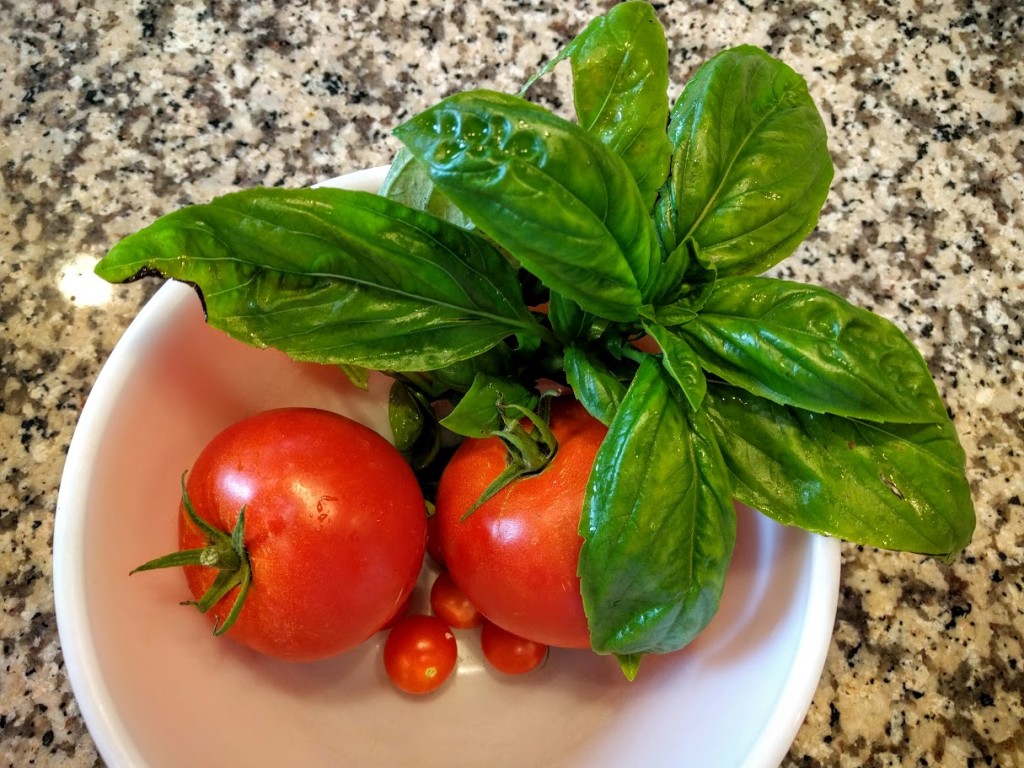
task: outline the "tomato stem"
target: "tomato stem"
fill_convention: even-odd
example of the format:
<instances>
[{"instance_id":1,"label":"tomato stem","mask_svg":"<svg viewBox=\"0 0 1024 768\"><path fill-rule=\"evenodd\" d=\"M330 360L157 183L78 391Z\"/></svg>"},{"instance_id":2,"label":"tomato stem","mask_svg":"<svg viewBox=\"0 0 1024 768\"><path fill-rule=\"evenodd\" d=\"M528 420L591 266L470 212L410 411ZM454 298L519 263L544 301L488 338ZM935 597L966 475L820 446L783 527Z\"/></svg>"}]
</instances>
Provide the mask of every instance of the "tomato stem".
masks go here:
<instances>
[{"instance_id":1,"label":"tomato stem","mask_svg":"<svg viewBox=\"0 0 1024 768\"><path fill-rule=\"evenodd\" d=\"M151 560L133 569L130 574L143 571L191 565L216 568L219 572L213 582L199 600L182 601L181 605L192 605L205 614L235 587L239 589L228 615L222 622L216 617L214 635L224 634L235 622L247 597L252 578L250 561L244 545L244 526L245 508L241 509L236 523L230 535L212 526L197 514L188 495L183 474L181 479L182 501L187 516L200 530L206 538L206 546L174 552Z\"/></svg>"},{"instance_id":2,"label":"tomato stem","mask_svg":"<svg viewBox=\"0 0 1024 768\"><path fill-rule=\"evenodd\" d=\"M517 479L537 474L547 467L557 452L557 441L548 424L550 416L550 400L555 394L547 391L541 397L537 412L518 404L505 404L499 401L497 405L503 422L502 429L491 432L506 445L506 467L484 490L474 503L461 517L463 521L494 495ZM534 429L527 431L522 421L529 421Z\"/></svg>"}]
</instances>

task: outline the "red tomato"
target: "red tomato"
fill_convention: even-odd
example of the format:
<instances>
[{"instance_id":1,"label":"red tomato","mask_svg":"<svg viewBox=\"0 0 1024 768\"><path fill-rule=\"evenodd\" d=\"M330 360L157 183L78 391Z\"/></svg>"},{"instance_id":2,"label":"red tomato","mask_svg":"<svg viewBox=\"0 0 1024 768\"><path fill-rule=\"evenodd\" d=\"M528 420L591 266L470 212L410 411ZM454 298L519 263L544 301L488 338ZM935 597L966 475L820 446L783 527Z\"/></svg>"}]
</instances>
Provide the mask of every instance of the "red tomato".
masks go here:
<instances>
[{"instance_id":1,"label":"red tomato","mask_svg":"<svg viewBox=\"0 0 1024 768\"><path fill-rule=\"evenodd\" d=\"M215 437L200 454L186 480L187 493L199 518L230 534L244 506L244 543L252 567L251 587L236 622L224 634L269 656L302 662L331 656L361 643L392 618L413 589L422 563L426 531L425 506L415 475L391 444L367 427L335 413L305 407L265 411L238 422ZM198 601L218 573L211 567L185 566L186 581ZM204 535L187 516L182 503L178 538L182 550L204 546ZM237 587L212 607L208 614L222 622L234 603Z\"/></svg>"},{"instance_id":2,"label":"red tomato","mask_svg":"<svg viewBox=\"0 0 1024 768\"><path fill-rule=\"evenodd\" d=\"M392 617L383 624L380 629L383 630L390 629L402 619L409 614L411 607L415 590L413 590L399 607Z\"/></svg>"},{"instance_id":3,"label":"red tomato","mask_svg":"<svg viewBox=\"0 0 1024 768\"><path fill-rule=\"evenodd\" d=\"M481 630L480 638L482 651L488 662L500 672L513 675L526 673L538 667L547 656L548 647L541 643L518 636L490 622L485 622Z\"/></svg>"},{"instance_id":4,"label":"red tomato","mask_svg":"<svg viewBox=\"0 0 1024 768\"><path fill-rule=\"evenodd\" d=\"M455 583L448 571L442 571L435 579L432 585L429 598L432 611L437 616L446 622L449 626L460 629L467 629L479 626L483 623L483 616Z\"/></svg>"},{"instance_id":5,"label":"red tomato","mask_svg":"<svg viewBox=\"0 0 1024 768\"><path fill-rule=\"evenodd\" d=\"M608 430L569 397L558 397L553 404L550 426L559 444L553 461L538 475L517 479L461 521L463 515L505 466L506 449L498 438L468 439L460 445L441 476L436 505L441 545L451 577L483 615L512 633L549 645L564 647L589 647L589 632L581 598L577 566L582 540L578 532L586 484L599 446Z\"/></svg>"},{"instance_id":6,"label":"red tomato","mask_svg":"<svg viewBox=\"0 0 1024 768\"><path fill-rule=\"evenodd\" d=\"M391 629L385 642L383 653L383 662L389 678L399 689L412 694L424 694L436 690L448 679L457 664L457 645L455 637L449 626L437 616L413 615L402 619Z\"/></svg>"}]
</instances>

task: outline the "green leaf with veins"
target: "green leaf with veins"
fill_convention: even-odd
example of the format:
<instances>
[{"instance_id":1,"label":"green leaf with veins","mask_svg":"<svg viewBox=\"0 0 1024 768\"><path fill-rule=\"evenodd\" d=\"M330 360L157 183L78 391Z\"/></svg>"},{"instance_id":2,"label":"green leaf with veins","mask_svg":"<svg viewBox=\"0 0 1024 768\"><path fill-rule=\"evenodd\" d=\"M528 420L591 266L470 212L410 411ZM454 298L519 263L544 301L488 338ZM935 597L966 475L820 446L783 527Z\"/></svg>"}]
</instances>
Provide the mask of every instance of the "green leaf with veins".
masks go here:
<instances>
[{"instance_id":1,"label":"green leaf with veins","mask_svg":"<svg viewBox=\"0 0 1024 768\"><path fill-rule=\"evenodd\" d=\"M678 333L697 353L704 367L723 379L769 399L809 410L883 422L923 423L947 421L947 414L926 364L914 345L893 323L819 287L764 277L720 277L695 318L678 328Z\"/></svg>"},{"instance_id":2,"label":"green leaf with veins","mask_svg":"<svg viewBox=\"0 0 1024 768\"><path fill-rule=\"evenodd\" d=\"M690 410L655 357L645 358L616 413L598 453L589 480L580 527L584 542L579 561L581 590L591 632L591 645L597 652L624 655L675 651L690 642L717 612L734 542L736 526L731 479L704 412Z\"/></svg>"},{"instance_id":3,"label":"green leaf with veins","mask_svg":"<svg viewBox=\"0 0 1024 768\"><path fill-rule=\"evenodd\" d=\"M273 346L300 360L355 365L381 370L431 370L482 354L516 333L550 335L537 323L523 302L515 268L487 241L435 217L369 193L323 188L306 190L258 189L226 195L208 204L188 207L170 214L121 241L97 266L98 275L117 283L156 273L196 285L202 296L209 323L254 346Z\"/></svg>"},{"instance_id":4,"label":"green leaf with veins","mask_svg":"<svg viewBox=\"0 0 1024 768\"><path fill-rule=\"evenodd\" d=\"M474 223L552 290L575 302L584 310L611 320L633 320L653 285L660 259L660 245L636 184L622 160L576 125L519 98L489 91L474 91L453 95L395 129L395 133L427 168L433 181Z\"/></svg>"},{"instance_id":5,"label":"green leaf with veins","mask_svg":"<svg viewBox=\"0 0 1024 768\"><path fill-rule=\"evenodd\" d=\"M708 417L735 483L737 498L782 523L867 545L951 557L969 544L976 524L971 495L965 476L965 457L952 424L947 420L932 424L879 423L816 413L775 403L724 383L710 385L706 401Z\"/></svg>"},{"instance_id":6,"label":"green leaf with veins","mask_svg":"<svg viewBox=\"0 0 1024 768\"><path fill-rule=\"evenodd\" d=\"M485 374L477 374L472 386L457 402L451 413L439 421L443 426L459 435L475 438L485 438L500 430L504 423L501 409L506 406L515 405L531 409L536 408L539 398L537 393L512 380L490 376Z\"/></svg>"},{"instance_id":7,"label":"green leaf with veins","mask_svg":"<svg viewBox=\"0 0 1024 768\"><path fill-rule=\"evenodd\" d=\"M522 94L540 77L548 73L567 57L572 65L574 105L580 126L596 137L624 160L639 187L647 210L653 207L659 189L666 179L672 147L666 134L669 109L668 88L668 52L664 31L651 5L646 2L625 2L614 6L608 13L594 18L579 35L526 84Z\"/></svg>"},{"instance_id":8,"label":"green leaf with veins","mask_svg":"<svg viewBox=\"0 0 1024 768\"><path fill-rule=\"evenodd\" d=\"M466 229L472 228L472 223L447 197L436 188L423 165L419 163L407 148L403 147L397 152L379 192L380 195L433 215Z\"/></svg>"},{"instance_id":9,"label":"green leaf with veins","mask_svg":"<svg viewBox=\"0 0 1024 768\"><path fill-rule=\"evenodd\" d=\"M660 197L657 216L661 238L668 253L690 237L698 244L701 263L716 268L720 275L761 273L790 254L814 228L834 174L824 124L801 76L757 47L741 46L723 51L704 64L690 80L672 111L669 134L674 147L669 180Z\"/></svg>"}]
</instances>

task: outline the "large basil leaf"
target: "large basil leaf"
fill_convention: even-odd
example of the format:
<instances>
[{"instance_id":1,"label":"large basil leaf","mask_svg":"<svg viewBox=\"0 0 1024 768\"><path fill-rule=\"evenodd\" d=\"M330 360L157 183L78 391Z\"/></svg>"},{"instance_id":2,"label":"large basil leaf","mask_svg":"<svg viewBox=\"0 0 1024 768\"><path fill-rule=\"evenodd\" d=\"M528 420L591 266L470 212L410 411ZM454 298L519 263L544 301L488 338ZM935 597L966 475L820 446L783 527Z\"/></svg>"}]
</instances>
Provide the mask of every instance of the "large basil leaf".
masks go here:
<instances>
[{"instance_id":1,"label":"large basil leaf","mask_svg":"<svg viewBox=\"0 0 1024 768\"><path fill-rule=\"evenodd\" d=\"M380 195L433 215L454 224L467 229L472 227L471 222L445 195L438 190L431 180L428 173L407 148L403 147L397 152L379 192Z\"/></svg>"},{"instance_id":2,"label":"large basil leaf","mask_svg":"<svg viewBox=\"0 0 1024 768\"><path fill-rule=\"evenodd\" d=\"M706 418L700 413L688 413L657 361L649 356L641 365L614 418L596 458L588 484L580 530L584 540L579 562L582 595L590 627L592 647L598 652L624 654L673 651L686 645L711 619L718 607L735 537L736 520L732 502L730 477Z\"/></svg>"},{"instance_id":3,"label":"large basil leaf","mask_svg":"<svg viewBox=\"0 0 1024 768\"><path fill-rule=\"evenodd\" d=\"M944 556L954 555L969 543L976 523L970 492L964 473L965 458L952 423L946 420L936 424L884 424L815 413L780 405L730 385L712 384L707 392L707 411L725 459L734 477L737 498L780 522L867 545Z\"/></svg>"},{"instance_id":4,"label":"large basil leaf","mask_svg":"<svg viewBox=\"0 0 1024 768\"><path fill-rule=\"evenodd\" d=\"M669 109L668 90L668 54L664 31L651 5L646 2L626 2L613 7L607 14L594 18L567 48L572 67L575 110L581 127L598 138L625 161L640 189L647 210L652 209L659 190L667 176L672 147L666 133Z\"/></svg>"},{"instance_id":5,"label":"large basil leaf","mask_svg":"<svg viewBox=\"0 0 1024 768\"><path fill-rule=\"evenodd\" d=\"M921 423L946 421L947 413L924 360L911 341L890 321L852 304L821 287L762 277L719 278L697 317L676 330L696 349L704 367L727 381L779 403L814 411L884 422Z\"/></svg>"},{"instance_id":6,"label":"large basil leaf","mask_svg":"<svg viewBox=\"0 0 1024 768\"><path fill-rule=\"evenodd\" d=\"M702 66L685 87L672 112L669 135L674 145L670 180L659 204L659 230L668 253L691 236L699 245L699 257L706 266L714 266L720 275L760 273L789 255L816 224L833 175L824 125L801 76L757 47L743 46L719 53Z\"/></svg>"},{"instance_id":7,"label":"large basil leaf","mask_svg":"<svg viewBox=\"0 0 1024 768\"><path fill-rule=\"evenodd\" d=\"M503 255L483 239L429 215L369 193L323 188L308 190L258 189L227 195L208 204L188 207L167 215L117 244L96 268L99 276L116 283L155 273L194 284L201 294L209 323L254 346L274 346L297 359L364 366L380 370L428 370L481 354L516 332L540 332L522 299L516 272Z\"/></svg>"},{"instance_id":8,"label":"large basil leaf","mask_svg":"<svg viewBox=\"0 0 1024 768\"><path fill-rule=\"evenodd\" d=\"M452 96L398 127L394 132L427 168L433 182L481 229L547 285L596 315L627 322L637 317L637 309L652 286L661 255L657 236L636 184L624 162L578 126L520 98L487 91L473 91Z\"/></svg>"},{"instance_id":9,"label":"large basil leaf","mask_svg":"<svg viewBox=\"0 0 1024 768\"><path fill-rule=\"evenodd\" d=\"M652 208L658 193L667 176L672 147L666 134L669 107L668 92L668 52L664 31L650 4L637 0L616 5L606 14L594 18L583 31L529 80L520 93L524 94L536 80L552 71L558 63L568 58L572 66L574 104L579 124L622 158L633 174L648 209Z\"/></svg>"}]
</instances>

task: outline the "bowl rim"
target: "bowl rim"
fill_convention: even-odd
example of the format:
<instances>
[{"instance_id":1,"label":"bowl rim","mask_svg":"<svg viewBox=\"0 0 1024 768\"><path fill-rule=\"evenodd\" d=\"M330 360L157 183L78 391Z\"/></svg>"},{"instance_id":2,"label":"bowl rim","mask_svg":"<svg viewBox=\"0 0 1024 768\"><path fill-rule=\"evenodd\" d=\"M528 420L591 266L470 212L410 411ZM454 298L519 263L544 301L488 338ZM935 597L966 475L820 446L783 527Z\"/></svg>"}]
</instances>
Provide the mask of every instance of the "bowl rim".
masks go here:
<instances>
[{"instance_id":1,"label":"bowl rim","mask_svg":"<svg viewBox=\"0 0 1024 768\"><path fill-rule=\"evenodd\" d=\"M100 673L99 655L92 634L76 633L74 642L67 642L72 627L88 626L85 562L86 521L83 514L76 514L68 499L87 498L100 426L106 422L117 405L117 396L132 373L131 360L142 350L153 327L164 325L173 318L182 302L192 300L192 288L168 280L161 286L132 319L103 364L89 392L74 430L60 478L55 513L52 565L55 615L64 664L76 703L100 754L112 765L142 766L147 763L132 740L116 737L126 730L117 713L117 706ZM343 185L348 188L377 191L391 166L381 165L356 171L324 181L314 186Z\"/></svg>"},{"instance_id":2,"label":"bowl rim","mask_svg":"<svg viewBox=\"0 0 1024 768\"><path fill-rule=\"evenodd\" d=\"M810 579L807 595L807 609L790 668L783 687L782 703L764 723L741 768L773 768L782 762L789 750L808 712L822 675L834 632L834 625L838 604L841 568L841 540L806 531L810 541L808 574L819 577ZM819 629L823 624L831 627L826 634Z\"/></svg>"},{"instance_id":3,"label":"bowl rim","mask_svg":"<svg viewBox=\"0 0 1024 768\"><path fill-rule=\"evenodd\" d=\"M169 281L160 287L132 320L103 365L86 400L70 444L60 482L55 515L53 554L53 576L56 621L66 670L79 709L101 756L112 765L146 765L146 760L138 751L133 740L117 737L127 730L117 713L117 706L100 672L99 656L93 635L88 632L75 632L74 642L67 642L72 627L88 626L88 592L85 575L87 521L85 515L71 506L69 499L88 498L100 429L117 406L118 396L132 373L131 359L141 352L154 325L163 325L171 319L181 302L191 297Z\"/></svg>"},{"instance_id":4,"label":"bowl rim","mask_svg":"<svg viewBox=\"0 0 1024 768\"><path fill-rule=\"evenodd\" d=\"M88 625L88 590L84 579L87 520L69 501L87 497L101 427L118 405L118 394L132 374L131 360L144 348L152 330L173 320L183 302L192 301L192 288L168 279L142 307L129 324L98 373L75 426L59 484L53 537L53 584L56 621L65 668L79 710L102 758L112 766L144 766L147 762L132 739L122 737L127 731L111 693L100 672L99 655L92 634L84 632L72 633L72 628ZM761 725L741 768L773 768L783 760L808 712L823 671L834 630L841 570L841 544L840 540L803 531L810 541L805 557L809 576L804 597L807 606L778 707ZM383 164L328 179L312 186L377 191L391 166Z\"/></svg>"}]
</instances>

